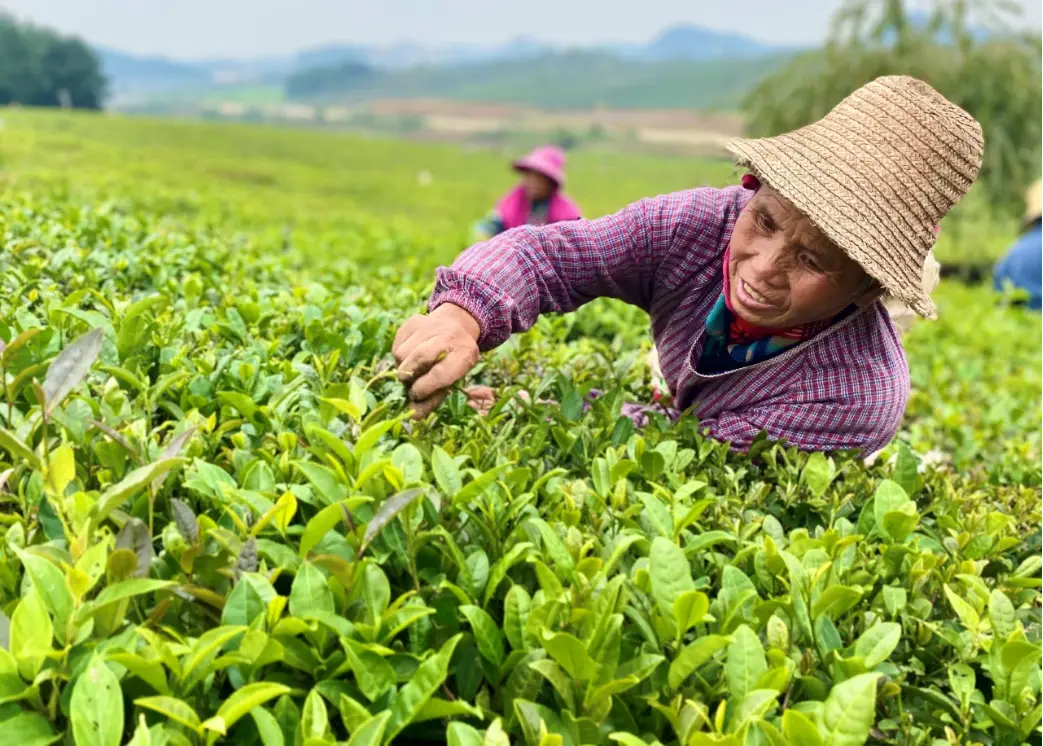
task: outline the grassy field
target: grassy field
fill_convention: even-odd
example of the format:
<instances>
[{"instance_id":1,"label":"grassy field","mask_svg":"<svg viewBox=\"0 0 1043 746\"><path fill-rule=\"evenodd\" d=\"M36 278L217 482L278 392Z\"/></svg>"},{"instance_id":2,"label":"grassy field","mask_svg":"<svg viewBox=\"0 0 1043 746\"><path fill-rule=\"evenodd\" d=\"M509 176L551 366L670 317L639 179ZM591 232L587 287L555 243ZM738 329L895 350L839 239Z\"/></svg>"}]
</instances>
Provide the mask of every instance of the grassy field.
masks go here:
<instances>
[{"instance_id":1,"label":"grassy field","mask_svg":"<svg viewBox=\"0 0 1043 746\"><path fill-rule=\"evenodd\" d=\"M560 402L528 406L507 396L486 418L471 411L459 390L425 422L409 422L405 392L390 371L390 345L399 322L423 306L433 267L461 249L469 223L510 183L502 155L306 131L3 111L0 197L0 610L10 618L9 640L0 650L0 732L13 743L83 746L318 746L447 743L456 746L854 746L1039 743L1041 713L1041 320L984 288L944 282L936 294L941 319L916 325L905 339L914 390L899 438L870 465L854 454L809 455L762 441L744 456L704 436L694 421L656 418L640 432L620 412L622 402L649 396L646 318L618 303L592 303L569 317L549 317L484 358L474 379ZM575 193L593 215L643 195L734 178L729 164L580 152L573 158ZM1003 230L968 214L982 252L1003 245ZM585 412L583 398L595 386L606 393Z\"/></svg>"},{"instance_id":2,"label":"grassy field","mask_svg":"<svg viewBox=\"0 0 1043 746\"><path fill-rule=\"evenodd\" d=\"M184 224L220 225L223 230L249 230L252 240L267 248L282 247L287 239L319 259L346 257L366 265L387 258L378 247L389 241L424 248L400 254L415 255L422 269L449 259L467 243L469 227L513 182L506 163L516 154L387 139L368 139L315 130L96 115L10 111L5 112L0 149L0 183L10 186L65 185L79 195L147 209ZM583 149L569 156L569 189L589 217L608 214L641 197L704 185L724 186L739 177L729 162L685 157L650 157ZM987 264L1003 253L1013 237L1013 223L992 221L984 212L974 192L944 225L937 252L942 263ZM421 186L420 172L430 173L430 185Z\"/></svg>"}]
</instances>

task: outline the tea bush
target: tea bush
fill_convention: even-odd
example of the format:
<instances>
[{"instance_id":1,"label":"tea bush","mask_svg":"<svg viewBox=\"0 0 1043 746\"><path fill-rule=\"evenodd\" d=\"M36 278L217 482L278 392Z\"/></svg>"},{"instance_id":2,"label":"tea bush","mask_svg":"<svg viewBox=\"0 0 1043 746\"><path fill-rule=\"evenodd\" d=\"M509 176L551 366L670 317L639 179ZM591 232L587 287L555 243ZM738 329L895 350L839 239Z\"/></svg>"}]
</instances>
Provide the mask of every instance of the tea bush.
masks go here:
<instances>
[{"instance_id":1,"label":"tea bush","mask_svg":"<svg viewBox=\"0 0 1043 746\"><path fill-rule=\"evenodd\" d=\"M177 225L218 229L226 238L238 230L269 251L282 251L287 244L302 250L310 262L347 255L364 266L413 265L427 272L450 259L467 245L470 227L513 183L508 161L519 153L382 139L366 140L336 132L245 124L224 124L64 112L9 109L1 112L0 187L61 188L70 197L115 201L131 210L144 210ZM643 197L704 185L721 186L737 183L738 174L727 159L636 156L595 149L568 153L569 189L588 216L597 217ZM935 253L948 269L985 269L1005 252L1016 234L1015 220L992 220L981 190L977 186L945 221ZM431 181L425 185L418 177L424 171Z\"/></svg>"},{"instance_id":2,"label":"tea bush","mask_svg":"<svg viewBox=\"0 0 1043 746\"><path fill-rule=\"evenodd\" d=\"M940 322L915 326L907 343L915 391L901 437L869 467L852 454L809 456L762 440L744 457L701 435L696 422L656 419L640 432L618 412L623 401L646 396L649 382L640 358L647 335L640 313L613 303L595 303L572 317L548 318L485 359L476 377L507 389L487 418L472 413L460 392L426 422L412 423L387 356L397 323L422 305L430 278L398 268L310 267L293 249L264 253L247 239L199 226L176 230L151 211L88 203L42 189L0 197L0 377L4 383L0 409L0 604L10 619L9 644L0 650L0 734L16 743L96 746L223 743L297 746L340 743L797 745L1039 743L1041 711L1040 316L1006 306L989 291L942 284ZM559 405L529 404L512 395L519 387ZM606 393L585 410L586 393L595 386Z\"/></svg>"}]
</instances>

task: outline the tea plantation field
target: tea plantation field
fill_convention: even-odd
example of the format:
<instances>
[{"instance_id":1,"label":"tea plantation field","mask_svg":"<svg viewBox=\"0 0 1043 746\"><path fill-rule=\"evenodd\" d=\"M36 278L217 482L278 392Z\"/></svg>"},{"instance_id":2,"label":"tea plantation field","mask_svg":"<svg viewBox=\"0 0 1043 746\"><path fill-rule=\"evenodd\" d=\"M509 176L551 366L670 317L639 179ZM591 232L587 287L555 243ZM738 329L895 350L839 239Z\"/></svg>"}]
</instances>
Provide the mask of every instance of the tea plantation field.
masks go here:
<instances>
[{"instance_id":1,"label":"tea plantation field","mask_svg":"<svg viewBox=\"0 0 1043 746\"><path fill-rule=\"evenodd\" d=\"M460 746L638 744L821 746L1041 743L1040 316L1011 306L985 288L943 283L936 294L942 318L915 326L905 340L915 388L901 436L870 467L851 455L809 456L764 442L744 457L700 435L696 423L655 421L639 432L618 412L622 401L648 395L643 314L618 304L595 302L572 317L549 318L484 359L476 379L561 402L558 407L506 402L480 418L457 392L435 417L412 423L388 357L396 325L423 305L433 268L460 250L469 225L510 182L495 154L286 130L4 111L0 159L0 605L10 620L9 644L0 651L0 737L13 744L302 746L449 743ZM573 160L574 193L594 215L640 196L733 177L728 164L579 153ZM1010 237L1001 225L967 217L995 254ZM594 386L608 392L584 413L583 395Z\"/></svg>"}]
</instances>

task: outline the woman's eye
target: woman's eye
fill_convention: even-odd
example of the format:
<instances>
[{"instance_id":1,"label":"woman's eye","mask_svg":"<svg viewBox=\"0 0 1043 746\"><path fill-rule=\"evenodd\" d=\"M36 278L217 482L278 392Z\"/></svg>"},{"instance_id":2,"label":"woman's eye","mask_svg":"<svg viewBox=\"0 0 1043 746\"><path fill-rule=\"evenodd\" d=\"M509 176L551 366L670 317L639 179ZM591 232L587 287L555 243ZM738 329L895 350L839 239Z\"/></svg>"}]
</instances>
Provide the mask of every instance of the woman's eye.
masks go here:
<instances>
[{"instance_id":1,"label":"woman's eye","mask_svg":"<svg viewBox=\"0 0 1043 746\"><path fill-rule=\"evenodd\" d=\"M770 232L774 230L774 224L771 218L763 214L758 214L757 219L758 225L763 231Z\"/></svg>"},{"instance_id":2,"label":"woman's eye","mask_svg":"<svg viewBox=\"0 0 1043 746\"><path fill-rule=\"evenodd\" d=\"M814 257L807 254L802 254L802 261L807 268L814 272L820 272L822 271L821 267Z\"/></svg>"}]
</instances>

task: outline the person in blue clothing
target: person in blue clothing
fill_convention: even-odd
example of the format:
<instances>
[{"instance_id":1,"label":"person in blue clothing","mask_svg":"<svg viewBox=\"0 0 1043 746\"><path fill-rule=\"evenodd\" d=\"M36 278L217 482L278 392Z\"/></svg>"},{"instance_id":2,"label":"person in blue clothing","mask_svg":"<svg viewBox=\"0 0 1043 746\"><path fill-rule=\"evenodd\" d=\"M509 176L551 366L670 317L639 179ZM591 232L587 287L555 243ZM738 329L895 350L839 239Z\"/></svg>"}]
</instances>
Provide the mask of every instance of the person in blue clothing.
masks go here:
<instances>
[{"instance_id":1,"label":"person in blue clothing","mask_svg":"<svg viewBox=\"0 0 1043 746\"><path fill-rule=\"evenodd\" d=\"M1029 190L1026 197L1026 209L1022 232L1007 254L997 265L994 271L994 285L997 290L1004 290L1011 286L1028 294L1027 305L1034 310L1040 310L1043 305L1043 220L1043 182L1037 180Z\"/></svg>"}]
</instances>

